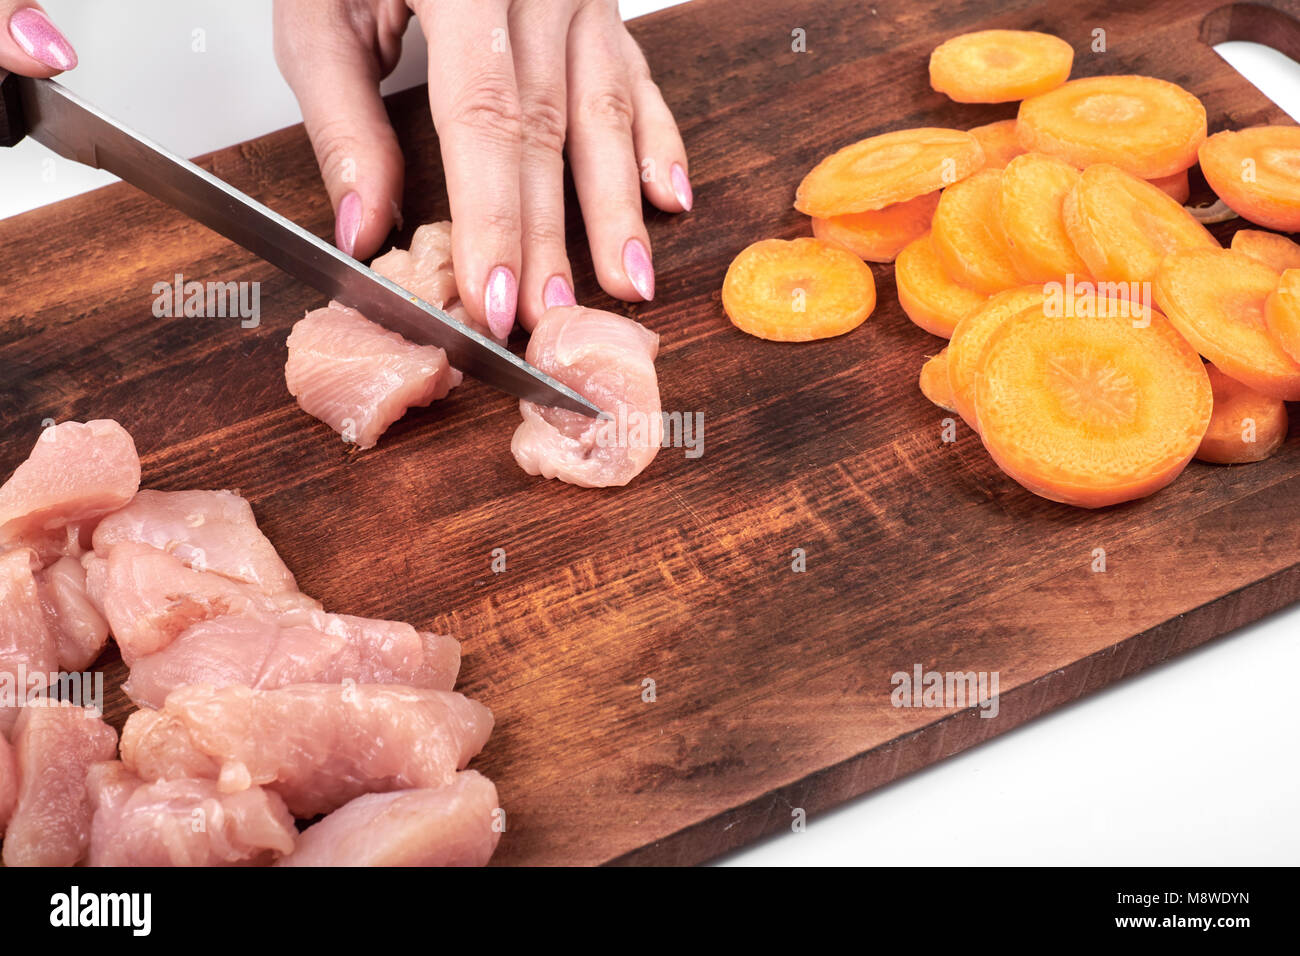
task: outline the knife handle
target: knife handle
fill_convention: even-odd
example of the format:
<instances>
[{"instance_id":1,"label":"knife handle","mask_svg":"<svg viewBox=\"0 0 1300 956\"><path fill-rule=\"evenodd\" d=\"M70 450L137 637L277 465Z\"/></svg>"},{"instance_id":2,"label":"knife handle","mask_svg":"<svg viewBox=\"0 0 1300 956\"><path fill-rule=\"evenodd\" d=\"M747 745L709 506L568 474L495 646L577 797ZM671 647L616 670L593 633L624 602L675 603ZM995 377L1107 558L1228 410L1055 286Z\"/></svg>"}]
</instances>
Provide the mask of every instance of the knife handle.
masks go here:
<instances>
[{"instance_id":1,"label":"knife handle","mask_svg":"<svg viewBox=\"0 0 1300 956\"><path fill-rule=\"evenodd\" d=\"M18 76L0 68L0 146L14 146L26 136L26 127L23 117Z\"/></svg>"}]
</instances>

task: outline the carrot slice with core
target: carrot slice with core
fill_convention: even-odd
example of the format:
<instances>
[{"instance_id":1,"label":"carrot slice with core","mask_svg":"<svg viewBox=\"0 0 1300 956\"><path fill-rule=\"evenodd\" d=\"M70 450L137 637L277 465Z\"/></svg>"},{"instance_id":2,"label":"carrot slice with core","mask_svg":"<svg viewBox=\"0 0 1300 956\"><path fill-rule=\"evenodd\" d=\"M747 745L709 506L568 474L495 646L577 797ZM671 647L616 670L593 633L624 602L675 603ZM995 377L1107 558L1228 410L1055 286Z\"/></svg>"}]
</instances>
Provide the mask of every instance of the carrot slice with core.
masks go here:
<instances>
[{"instance_id":1,"label":"carrot slice with core","mask_svg":"<svg viewBox=\"0 0 1300 956\"><path fill-rule=\"evenodd\" d=\"M945 348L937 354L932 356L923 364L919 378L919 387L924 396L935 405L948 411L955 411L951 389L949 385L949 378L947 361L949 349Z\"/></svg>"},{"instance_id":2,"label":"carrot slice with core","mask_svg":"<svg viewBox=\"0 0 1300 956\"><path fill-rule=\"evenodd\" d=\"M1198 460L1219 464L1239 464L1264 460L1272 455L1285 440L1289 424L1286 408L1282 401L1261 394L1237 382L1212 365L1206 366L1213 392L1213 411L1209 425L1195 456Z\"/></svg>"},{"instance_id":3,"label":"carrot slice with core","mask_svg":"<svg viewBox=\"0 0 1300 956\"><path fill-rule=\"evenodd\" d=\"M817 238L840 245L864 260L875 262L892 262L906 245L929 231L932 218L941 194L937 191L880 209L823 219L812 218L813 233Z\"/></svg>"},{"instance_id":4,"label":"carrot slice with core","mask_svg":"<svg viewBox=\"0 0 1300 956\"><path fill-rule=\"evenodd\" d=\"M1087 167L1065 200L1062 209L1065 227L1075 249L1095 278L1107 281L1142 282L1152 278L1165 255L1180 250L1200 249L1219 250L1219 243L1185 208L1156 187L1113 166L1103 164Z\"/></svg>"},{"instance_id":5,"label":"carrot slice with core","mask_svg":"<svg viewBox=\"0 0 1300 956\"><path fill-rule=\"evenodd\" d=\"M1280 274L1289 269L1300 268L1300 245L1284 236L1273 233L1249 229L1241 229L1232 236L1231 249L1240 252L1269 266Z\"/></svg>"},{"instance_id":6,"label":"carrot slice with core","mask_svg":"<svg viewBox=\"0 0 1300 956\"><path fill-rule=\"evenodd\" d=\"M970 134L976 138L984 152L985 158L983 169L1002 169L1015 157L1025 152L1018 139L1016 131L1016 119L1007 119L969 129Z\"/></svg>"},{"instance_id":7,"label":"carrot slice with core","mask_svg":"<svg viewBox=\"0 0 1300 956\"><path fill-rule=\"evenodd\" d=\"M935 191L966 177L984 165L983 151L975 137L964 131L939 128L912 128L878 135L847 146L822 160L800 183L796 193L795 208L811 217L826 218L877 209Z\"/></svg>"},{"instance_id":8,"label":"carrot slice with core","mask_svg":"<svg viewBox=\"0 0 1300 956\"><path fill-rule=\"evenodd\" d=\"M775 341L807 341L841 335L860 325L874 310L876 299L874 280L870 268L852 254L835 245L813 238L762 240L746 248L732 261L723 282L722 301L726 314L737 328L758 337Z\"/></svg>"},{"instance_id":9,"label":"carrot slice with core","mask_svg":"<svg viewBox=\"0 0 1300 956\"><path fill-rule=\"evenodd\" d=\"M1300 362L1300 268L1289 269L1282 273L1277 287L1266 297L1264 314L1266 327L1274 339L1292 360Z\"/></svg>"},{"instance_id":10,"label":"carrot slice with core","mask_svg":"<svg viewBox=\"0 0 1300 956\"><path fill-rule=\"evenodd\" d=\"M1278 275L1269 267L1233 250L1212 249L1175 252L1162 262L1154 280L1154 293L1157 304L1198 352L1232 378L1261 393L1282 400L1300 400L1300 367L1274 339L1265 324L1265 302L1278 285Z\"/></svg>"},{"instance_id":11,"label":"carrot slice with core","mask_svg":"<svg viewBox=\"0 0 1300 956\"><path fill-rule=\"evenodd\" d=\"M1009 246L1012 261L1019 276L1026 282L1046 282L1072 274L1081 277L1088 277L1088 267L1076 251L1064 224L1063 205L1066 197L1078 182L1081 176L1075 168L1062 160L1040 153L1027 153L1011 161L1002 174L999 208L1000 221Z\"/></svg>"},{"instance_id":12,"label":"carrot slice with core","mask_svg":"<svg viewBox=\"0 0 1300 956\"><path fill-rule=\"evenodd\" d=\"M948 338L959 321L984 303L987 296L957 283L945 272L934 249L929 233L908 245L898 256L895 266L895 277L899 302L905 313L916 325L933 334Z\"/></svg>"},{"instance_id":13,"label":"carrot slice with core","mask_svg":"<svg viewBox=\"0 0 1300 956\"><path fill-rule=\"evenodd\" d=\"M1164 192L1180 204L1186 204L1190 196L1190 182L1188 174L1185 170L1170 176L1148 180L1151 184Z\"/></svg>"},{"instance_id":14,"label":"carrot slice with core","mask_svg":"<svg viewBox=\"0 0 1300 956\"><path fill-rule=\"evenodd\" d=\"M1021 280L1012 261L1010 248L998 218L998 207L1001 191L1002 171L983 170L945 190L935 212L931 234L935 250L945 270L956 281L978 291L990 294L1020 284Z\"/></svg>"},{"instance_id":15,"label":"carrot slice with core","mask_svg":"<svg viewBox=\"0 0 1300 956\"><path fill-rule=\"evenodd\" d=\"M1287 232L1300 231L1300 126L1260 126L1237 131L1220 132L1206 140L1200 148L1200 159L1202 170L1211 188L1234 212L1255 223Z\"/></svg>"},{"instance_id":16,"label":"carrot slice with core","mask_svg":"<svg viewBox=\"0 0 1300 956\"><path fill-rule=\"evenodd\" d=\"M1011 477L1039 496L1082 507L1102 507L1149 495L1173 481L1193 457L1208 426L1212 409L1211 387L1203 364L1192 348L1164 318L1153 313L1145 328L1119 316L1072 318L1050 323L1029 311L1007 319L989 341L976 383L976 409L982 440L997 464Z\"/></svg>"},{"instance_id":17,"label":"carrot slice with core","mask_svg":"<svg viewBox=\"0 0 1300 956\"><path fill-rule=\"evenodd\" d=\"M1206 112L1199 99L1177 85L1151 77L1122 75L1092 77L1070 81L1050 92L1025 100L1019 108L1017 131L1022 144L1027 150L1051 153L1080 168L1099 163L1113 164L1144 180L1171 176L1192 166L1197 160L1197 151L1206 136Z\"/></svg>"},{"instance_id":18,"label":"carrot slice with core","mask_svg":"<svg viewBox=\"0 0 1300 956\"><path fill-rule=\"evenodd\" d=\"M1057 37L1041 32L993 29L966 33L947 40L934 50L929 61L930 80L932 88L961 103L996 103L1020 100L1046 92L1059 86L1067 80L1073 63L1073 50L1070 44Z\"/></svg>"},{"instance_id":19,"label":"carrot slice with core","mask_svg":"<svg viewBox=\"0 0 1300 956\"><path fill-rule=\"evenodd\" d=\"M954 407L966 423L978 432L979 428L975 413L975 383L984 349L992 335L1011 316L1033 310L1040 316L1044 315L1044 291L1040 285L1018 287L997 293L974 311L959 321L953 331L947 353L947 366Z\"/></svg>"}]
</instances>

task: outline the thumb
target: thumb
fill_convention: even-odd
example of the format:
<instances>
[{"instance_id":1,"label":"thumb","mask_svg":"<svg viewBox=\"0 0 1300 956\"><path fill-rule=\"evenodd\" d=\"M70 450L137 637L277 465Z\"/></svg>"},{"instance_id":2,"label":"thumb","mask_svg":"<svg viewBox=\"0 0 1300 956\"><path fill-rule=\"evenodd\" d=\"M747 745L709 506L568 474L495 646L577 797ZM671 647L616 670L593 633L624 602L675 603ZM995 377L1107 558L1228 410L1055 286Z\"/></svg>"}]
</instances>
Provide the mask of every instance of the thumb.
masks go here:
<instances>
[{"instance_id":1,"label":"thumb","mask_svg":"<svg viewBox=\"0 0 1300 956\"><path fill-rule=\"evenodd\" d=\"M335 243L342 252L363 260L374 254L399 218L405 165L378 89L382 71L372 49L349 28L332 28L327 17L321 17L317 1L304 8L291 3L275 5L275 50L277 63L299 102L304 121L335 215ZM300 8L306 15L295 15Z\"/></svg>"},{"instance_id":2,"label":"thumb","mask_svg":"<svg viewBox=\"0 0 1300 956\"><path fill-rule=\"evenodd\" d=\"M0 67L14 73L34 77L47 77L75 67L78 61L74 48L39 6L27 0L0 0L0 22L5 28L0 34Z\"/></svg>"}]
</instances>

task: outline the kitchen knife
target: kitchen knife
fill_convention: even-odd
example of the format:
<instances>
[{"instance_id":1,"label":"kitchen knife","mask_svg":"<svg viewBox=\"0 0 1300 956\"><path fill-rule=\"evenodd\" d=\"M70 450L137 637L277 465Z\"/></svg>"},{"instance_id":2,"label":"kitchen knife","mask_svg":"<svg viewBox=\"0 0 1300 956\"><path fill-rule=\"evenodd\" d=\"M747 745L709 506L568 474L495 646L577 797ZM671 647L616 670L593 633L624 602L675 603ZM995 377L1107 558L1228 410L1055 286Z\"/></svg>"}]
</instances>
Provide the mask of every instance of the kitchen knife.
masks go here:
<instances>
[{"instance_id":1,"label":"kitchen knife","mask_svg":"<svg viewBox=\"0 0 1300 956\"><path fill-rule=\"evenodd\" d=\"M65 158L108 171L170 205L321 292L413 342L444 348L452 366L514 396L598 418L602 412L586 399L497 344L405 290L201 168L173 154L113 120L55 81L22 77L0 70L0 145L12 146L28 135Z\"/></svg>"}]
</instances>

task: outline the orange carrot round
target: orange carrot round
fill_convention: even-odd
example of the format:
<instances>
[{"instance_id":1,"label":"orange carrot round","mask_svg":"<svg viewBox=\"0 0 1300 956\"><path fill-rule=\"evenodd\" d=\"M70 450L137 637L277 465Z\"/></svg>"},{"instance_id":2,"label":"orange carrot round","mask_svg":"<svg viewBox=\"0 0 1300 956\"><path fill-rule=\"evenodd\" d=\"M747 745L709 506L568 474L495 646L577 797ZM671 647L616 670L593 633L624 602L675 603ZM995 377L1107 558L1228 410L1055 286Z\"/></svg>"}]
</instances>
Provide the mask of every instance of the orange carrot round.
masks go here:
<instances>
[{"instance_id":1,"label":"orange carrot round","mask_svg":"<svg viewBox=\"0 0 1300 956\"><path fill-rule=\"evenodd\" d=\"M1300 362L1300 267L1282 272L1276 287L1266 298L1264 313L1266 327L1273 338L1287 355L1296 362Z\"/></svg>"},{"instance_id":2,"label":"orange carrot round","mask_svg":"<svg viewBox=\"0 0 1300 956\"><path fill-rule=\"evenodd\" d=\"M1080 168L1100 163L1111 164L1146 180L1174 175L1192 166L1197 160L1197 151L1206 136L1206 112L1198 98L1173 83L1146 76L1120 75L1091 77L1070 81L1054 90L1024 101L1019 108L1017 131L1022 145L1028 150L1053 154Z\"/></svg>"},{"instance_id":3,"label":"orange carrot round","mask_svg":"<svg viewBox=\"0 0 1300 956\"><path fill-rule=\"evenodd\" d=\"M1261 461L1274 454L1286 438L1289 424L1285 404L1280 400L1263 395L1231 379L1213 365L1206 365L1213 392L1213 411L1209 425L1195 456L1198 460L1218 464L1239 464Z\"/></svg>"},{"instance_id":4,"label":"orange carrot round","mask_svg":"<svg viewBox=\"0 0 1300 956\"><path fill-rule=\"evenodd\" d=\"M1212 396L1208 377L1196 352L1163 317L1153 313L1145 328L1119 316L1071 318L1049 323L1031 311L1010 317L994 333L985 350L976 385L976 412L985 446L1001 469L1029 490L1051 500L1093 509L1149 495L1172 482L1195 454L1211 418Z\"/></svg>"},{"instance_id":5,"label":"orange carrot round","mask_svg":"<svg viewBox=\"0 0 1300 956\"><path fill-rule=\"evenodd\" d=\"M722 291L723 308L734 325L747 333L773 341L801 342L841 335L857 327L873 312L876 301L874 279L869 267L851 253L835 245L812 237L791 240L769 239L751 244L734 259L725 276Z\"/></svg>"},{"instance_id":6,"label":"orange carrot round","mask_svg":"<svg viewBox=\"0 0 1300 956\"><path fill-rule=\"evenodd\" d=\"M935 405L948 411L955 411L949 380L947 361L949 349L945 348L938 353L932 356L923 364L919 378L919 387L924 396Z\"/></svg>"},{"instance_id":7,"label":"orange carrot round","mask_svg":"<svg viewBox=\"0 0 1300 956\"><path fill-rule=\"evenodd\" d=\"M1087 265L1076 251L1064 224L1063 207L1065 199L1080 179L1079 171L1062 160L1040 153L1027 153L1012 160L1003 171L999 207L1000 222L1008 243L1012 262L1021 279L1027 282L1047 282L1072 274L1085 279L1089 275Z\"/></svg>"},{"instance_id":8,"label":"orange carrot round","mask_svg":"<svg viewBox=\"0 0 1300 956\"><path fill-rule=\"evenodd\" d=\"M1231 248L1267 265L1279 274L1289 269L1300 268L1300 245L1284 236L1273 233L1250 229L1240 229L1232 236Z\"/></svg>"},{"instance_id":9,"label":"orange carrot round","mask_svg":"<svg viewBox=\"0 0 1300 956\"><path fill-rule=\"evenodd\" d=\"M1300 126L1260 126L1237 131L1224 131L1206 139L1199 152L1202 171L1214 192L1234 211L1248 220L1273 229L1290 232L1300 231Z\"/></svg>"},{"instance_id":10,"label":"orange carrot round","mask_svg":"<svg viewBox=\"0 0 1300 956\"><path fill-rule=\"evenodd\" d=\"M1092 275L1099 280L1131 282L1150 281L1163 258L1171 252L1193 249L1219 250L1219 243L1186 209L1158 188L1112 165L1089 166L1066 197L1062 207L1063 221L1072 244Z\"/></svg>"},{"instance_id":11,"label":"orange carrot round","mask_svg":"<svg viewBox=\"0 0 1300 956\"><path fill-rule=\"evenodd\" d=\"M1184 170L1173 175L1147 180L1154 186L1164 192L1180 204L1186 204L1190 196L1190 182L1188 172Z\"/></svg>"},{"instance_id":12,"label":"orange carrot round","mask_svg":"<svg viewBox=\"0 0 1300 956\"><path fill-rule=\"evenodd\" d=\"M929 231L933 215L941 194L937 191L879 209L824 219L812 218L813 236L842 246L865 261L885 263L892 262L906 245Z\"/></svg>"},{"instance_id":13,"label":"orange carrot round","mask_svg":"<svg viewBox=\"0 0 1300 956\"><path fill-rule=\"evenodd\" d=\"M1020 100L1046 92L1059 86L1068 78L1073 60L1073 50L1069 43L1051 34L1029 31L992 29L963 34L947 40L934 50L929 61L931 87L959 103L996 103Z\"/></svg>"},{"instance_id":14,"label":"orange carrot round","mask_svg":"<svg viewBox=\"0 0 1300 956\"><path fill-rule=\"evenodd\" d=\"M810 216L825 218L878 209L938 190L971 174L984 164L983 152L977 140L968 132L939 128L912 128L881 134L850 145L825 158L807 174L797 188L795 208Z\"/></svg>"},{"instance_id":15,"label":"orange carrot round","mask_svg":"<svg viewBox=\"0 0 1300 956\"><path fill-rule=\"evenodd\" d=\"M945 190L935 211L931 234L935 250L946 272L959 283L988 294L1017 285L1021 281L1013 263L1009 246L999 220L998 207L1003 172L996 170L983 170Z\"/></svg>"},{"instance_id":16,"label":"orange carrot round","mask_svg":"<svg viewBox=\"0 0 1300 956\"><path fill-rule=\"evenodd\" d=\"M1200 249L1171 253L1161 264L1153 281L1156 304L1199 353L1232 378L1261 393L1285 401L1300 400L1300 365L1275 341L1265 324L1265 302L1278 285L1278 276L1271 268L1236 251L1219 249Z\"/></svg>"},{"instance_id":17,"label":"orange carrot round","mask_svg":"<svg viewBox=\"0 0 1300 956\"><path fill-rule=\"evenodd\" d=\"M959 320L977 308L986 300L987 296L957 283L945 272L934 249L929 233L906 246L899 255L895 264L895 277L899 302L905 313L916 325L928 332L946 338L950 337Z\"/></svg>"},{"instance_id":18,"label":"orange carrot round","mask_svg":"<svg viewBox=\"0 0 1300 956\"><path fill-rule=\"evenodd\" d=\"M954 408L967 424L978 432L979 428L975 413L975 387L979 364L988 341L1000 326L1011 316L1033 310L1040 316L1044 315L1044 291L1040 285L1014 287L996 294L958 322L951 336L946 362Z\"/></svg>"},{"instance_id":19,"label":"orange carrot round","mask_svg":"<svg viewBox=\"0 0 1300 956\"><path fill-rule=\"evenodd\" d=\"M1015 157L1025 152L1016 134L1016 119L1008 119L974 127L968 131L980 144L985 156L984 169L1002 169Z\"/></svg>"}]
</instances>

